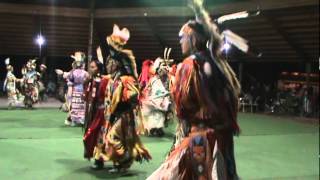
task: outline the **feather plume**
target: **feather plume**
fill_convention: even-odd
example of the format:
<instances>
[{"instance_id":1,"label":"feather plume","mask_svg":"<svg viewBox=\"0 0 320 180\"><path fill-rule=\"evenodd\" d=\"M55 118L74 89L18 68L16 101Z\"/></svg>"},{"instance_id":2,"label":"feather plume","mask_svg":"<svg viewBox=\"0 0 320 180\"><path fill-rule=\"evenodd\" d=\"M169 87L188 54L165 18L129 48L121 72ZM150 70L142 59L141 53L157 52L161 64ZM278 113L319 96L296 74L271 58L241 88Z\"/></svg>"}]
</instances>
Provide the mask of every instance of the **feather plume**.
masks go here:
<instances>
[{"instance_id":1,"label":"feather plume","mask_svg":"<svg viewBox=\"0 0 320 180\"><path fill-rule=\"evenodd\" d=\"M164 57L163 55L164 59L166 59L166 56L168 48L166 46L165 48L164 53Z\"/></svg>"},{"instance_id":2,"label":"feather plume","mask_svg":"<svg viewBox=\"0 0 320 180\"><path fill-rule=\"evenodd\" d=\"M96 49L96 51L98 60L103 64L103 57L102 52L100 46Z\"/></svg>"},{"instance_id":3,"label":"feather plume","mask_svg":"<svg viewBox=\"0 0 320 180\"><path fill-rule=\"evenodd\" d=\"M246 11L243 11L235 13L225 15L220 17L216 20L218 24L221 24L227 21L232 20L243 18L245 18L249 17L249 13Z\"/></svg>"},{"instance_id":4,"label":"feather plume","mask_svg":"<svg viewBox=\"0 0 320 180\"><path fill-rule=\"evenodd\" d=\"M10 58L6 58L5 60L5 64L8 65L10 64Z\"/></svg>"},{"instance_id":5,"label":"feather plume","mask_svg":"<svg viewBox=\"0 0 320 180\"><path fill-rule=\"evenodd\" d=\"M248 42L247 40L234 33L230 30L226 30L222 32L222 35L228 43L230 43L237 47L238 49L246 53L247 53L249 49Z\"/></svg>"},{"instance_id":6,"label":"feather plume","mask_svg":"<svg viewBox=\"0 0 320 180\"><path fill-rule=\"evenodd\" d=\"M169 58L172 48L169 48L168 53L167 51L167 55L165 59L168 60L169 60Z\"/></svg>"}]
</instances>

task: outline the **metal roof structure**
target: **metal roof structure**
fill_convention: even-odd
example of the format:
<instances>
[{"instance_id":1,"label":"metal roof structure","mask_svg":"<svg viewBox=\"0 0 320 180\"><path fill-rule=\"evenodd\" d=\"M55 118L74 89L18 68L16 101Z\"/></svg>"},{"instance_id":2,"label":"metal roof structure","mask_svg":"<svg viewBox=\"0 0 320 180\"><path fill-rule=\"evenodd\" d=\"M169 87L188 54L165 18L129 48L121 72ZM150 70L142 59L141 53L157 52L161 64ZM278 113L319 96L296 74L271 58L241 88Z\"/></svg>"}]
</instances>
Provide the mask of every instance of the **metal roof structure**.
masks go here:
<instances>
[{"instance_id":1,"label":"metal roof structure","mask_svg":"<svg viewBox=\"0 0 320 180\"><path fill-rule=\"evenodd\" d=\"M147 0L128 1L118 0L110 0L106 1L100 0L93 1L75 0L19 0L0 0L0 55L38 55L38 49L33 40L40 30L47 42L42 52L47 56L68 56L76 50L88 51L90 19L90 12L94 13L93 30L93 49L100 44L105 42L105 36L111 33L113 24L117 24L121 27L126 27L130 30L131 38L128 44L128 48L132 49L138 60L154 58L162 55L164 46L173 47L172 57L176 59L182 59L179 43L178 32L182 24L193 17L192 11L186 6L186 0L161 0L157 1ZM245 10L254 11L259 8L261 12L259 16L227 22L223 26L246 38L254 49L262 53L260 58L244 54L239 51L233 50L230 54L229 61L259 61L276 62L319 61L319 0L215 0L207 3L207 8L213 18L221 15Z\"/></svg>"}]
</instances>

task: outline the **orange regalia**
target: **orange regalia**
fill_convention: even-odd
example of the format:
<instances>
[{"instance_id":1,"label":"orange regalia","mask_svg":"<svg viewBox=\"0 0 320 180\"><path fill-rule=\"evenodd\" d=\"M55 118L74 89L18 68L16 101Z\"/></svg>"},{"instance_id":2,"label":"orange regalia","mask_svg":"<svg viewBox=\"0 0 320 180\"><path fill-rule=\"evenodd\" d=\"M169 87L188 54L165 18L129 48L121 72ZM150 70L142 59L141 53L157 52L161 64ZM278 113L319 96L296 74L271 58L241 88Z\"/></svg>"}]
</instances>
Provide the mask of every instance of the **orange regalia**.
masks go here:
<instances>
[{"instance_id":1,"label":"orange regalia","mask_svg":"<svg viewBox=\"0 0 320 180\"><path fill-rule=\"evenodd\" d=\"M239 128L236 120L237 116L238 98L240 87L239 83L234 73L228 64L219 53L219 37L215 28L209 16L204 10L202 6L202 1L196 0L192 4L197 16L197 21L190 21L183 26L179 34L181 37L187 39L194 35L195 44L190 44L190 47L194 47L187 58L177 67L174 84L172 88L172 94L178 119L178 129L176 135L176 141L164 163L154 172L148 178L148 180L183 180L196 179L203 180L238 179L234 155L234 149L233 136L239 133Z\"/></svg>"},{"instance_id":2,"label":"orange regalia","mask_svg":"<svg viewBox=\"0 0 320 180\"><path fill-rule=\"evenodd\" d=\"M95 149L95 159L99 159L101 158L106 161L113 161L116 166L120 166L122 168L128 168L132 163L134 159L140 161L144 159L148 160L150 156L147 150L143 146L135 130L134 114L133 110L137 103L138 90L136 81L133 77L129 76L121 76L116 79L108 78L108 82L106 88L105 101L106 105L105 114L106 123L104 124L103 133L100 133L98 143Z\"/></svg>"},{"instance_id":3,"label":"orange regalia","mask_svg":"<svg viewBox=\"0 0 320 180\"><path fill-rule=\"evenodd\" d=\"M107 43L108 47L107 52L107 72L112 63L117 64L117 68L107 73L110 74L103 77L100 87L100 90L105 87L104 94L101 92L104 97L104 119L101 124L93 154L93 156L97 162L106 161L112 161L116 170L128 169L132 164L134 160L139 161L152 159L150 155L141 142L139 137L136 132L135 127L135 120L134 111L138 104L139 86L138 86L135 60L131 51L122 48L126 43L129 37L129 31L126 29L120 30L115 24L112 36L107 36ZM85 139L87 138L85 134Z\"/></svg>"}]
</instances>

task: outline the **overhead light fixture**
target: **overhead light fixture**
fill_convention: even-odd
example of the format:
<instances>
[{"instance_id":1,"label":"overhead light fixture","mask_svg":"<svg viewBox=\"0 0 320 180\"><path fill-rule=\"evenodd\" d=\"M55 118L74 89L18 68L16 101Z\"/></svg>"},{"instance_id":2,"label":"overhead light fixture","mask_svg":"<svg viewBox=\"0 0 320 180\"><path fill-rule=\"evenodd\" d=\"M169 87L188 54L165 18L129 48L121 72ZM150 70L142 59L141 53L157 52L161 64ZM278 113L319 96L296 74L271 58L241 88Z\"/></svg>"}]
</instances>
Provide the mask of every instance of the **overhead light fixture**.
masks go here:
<instances>
[{"instance_id":1,"label":"overhead light fixture","mask_svg":"<svg viewBox=\"0 0 320 180\"><path fill-rule=\"evenodd\" d=\"M40 48L45 42L45 38L40 34L39 34L36 39L36 42L39 46Z\"/></svg>"},{"instance_id":2,"label":"overhead light fixture","mask_svg":"<svg viewBox=\"0 0 320 180\"><path fill-rule=\"evenodd\" d=\"M227 42L226 41L223 45L223 50L227 52L228 52L231 47L231 45Z\"/></svg>"}]
</instances>

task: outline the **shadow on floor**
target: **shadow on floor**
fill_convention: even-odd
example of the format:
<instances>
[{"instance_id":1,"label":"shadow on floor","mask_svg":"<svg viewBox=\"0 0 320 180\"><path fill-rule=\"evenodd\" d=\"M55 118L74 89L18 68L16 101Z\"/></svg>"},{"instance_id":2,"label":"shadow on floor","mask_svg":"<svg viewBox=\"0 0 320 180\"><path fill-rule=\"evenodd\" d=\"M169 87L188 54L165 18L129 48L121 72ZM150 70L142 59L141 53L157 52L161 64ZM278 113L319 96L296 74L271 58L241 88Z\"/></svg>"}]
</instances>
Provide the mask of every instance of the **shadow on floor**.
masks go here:
<instances>
[{"instance_id":1,"label":"shadow on floor","mask_svg":"<svg viewBox=\"0 0 320 180\"><path fill-rule=\"evenodd\" d=\"M57 179L88 179L88 177L90 177L89 179L116 179L120 178L127 179L145 179L146 173L146 172L135 170L130 169L126 172L120 173L109 173L108 170L112 168L112 165L108 163L107 165L106 163L104 169L100 170L93 170L89 167L92 163L92 161L75 160L69 159L57 159L56 162L63 164L67 167L66 168L70 169L70 173L63 175Z\"/></svg>"}]
</instances>

